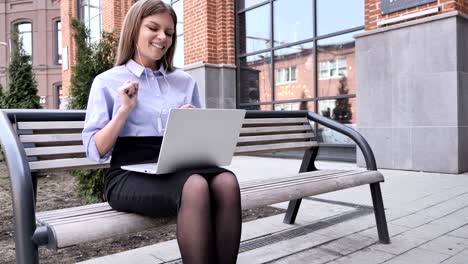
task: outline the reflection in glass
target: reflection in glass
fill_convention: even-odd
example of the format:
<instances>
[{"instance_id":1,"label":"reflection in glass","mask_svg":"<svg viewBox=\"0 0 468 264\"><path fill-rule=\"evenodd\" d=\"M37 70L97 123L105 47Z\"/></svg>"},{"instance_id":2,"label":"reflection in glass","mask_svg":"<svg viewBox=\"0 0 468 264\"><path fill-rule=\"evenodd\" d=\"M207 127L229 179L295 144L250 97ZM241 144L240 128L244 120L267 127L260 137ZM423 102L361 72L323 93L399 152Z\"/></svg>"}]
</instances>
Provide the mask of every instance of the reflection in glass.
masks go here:
<instances>
[{"instance_id":1,"label":"reflection in glass","mask_svg":"<svg viewBox=\"0 0 468 264\"><path fill-rule=\"evenodd\" d=\"M271 47L271 39L270 35L271 31L270 18L270 5L264 5L239 15L239 25L240 39L239 37L240 53L248 53L264 49Z\"/></svg>"},{"instance_id":2,"label":"reflection in glass","mask_svg":"<svg viewBox=\"0 0 468 264\"><path fill-rule=\"evenodd\" d=\"M278 46L289 43L295 42L313 37L313 6L312 8L313 1L307 0L295 0L293 5L290 0L278 0L274 2L274 45Z\"/></svg>"},{"instance_id":3,"label":"reflection in glass","mask_svg":"<svg viewBox=\"0 0 468 264\"><path fill-rule=\"evenodd\" d=\"M332 119L348 126L355 128L356 122L356 98L340 98L342 99L324 100L320 100L318 103L318 112L319 114ZM319 142L333 144L355 144L352 140L342 134L325 127L319 125L318 136Z\"/></svg>"},{"instance_id":4,"label":"reflection in glass","mask_svg":"<svg viewBox=\"0 0 468 264\"><path fill-rule=\"evenodd\" d=\"M318 41L317 47L318 53L318 96L333 96L351 94L356 94L355 55L355 41L352 36L357 32L352 33L338 36L321 40Z\"/></svg>"},{"instance_id":5,"label":"reflection in glass","mask_svg":"<svg viewBox=\"0 0 468 264\"><path fill-rule=\"evenodd\" d=\"M364 26L364 13L365 7L364 0L349 0L345 1L339 0L317 0L317 35L322 35L356 27Z\"/></svg>"},{"instance_id":6,"label":"reflection in glass","mask_svg":"<svg viewBox=\"0 0 468 264\"><path fill-rule=\"evenodd\" d=\"M313 54L313 43L305 43L303 44L281 49L274 51L274 62L275 67L274 71L275 75L275 101L294 99L314 98L313 63L314 63Z\"/></svg>"},{"instance_id":7,"label":"reflection in glass","mask_svg":"<svg viewBox=\"0 0 468 264\"><path fill-rule=\"evenodd\" d=\"M270 2L267 0L268 1L262 0L242 0L238 1L238 9L241 10L247 8L248 8L257 4L261 3Z\"/></svg>"},{"instance_id":8,"label":"reflection in glass","mask_svg":"<svg viewBox=\"0 0 468 264\"><path fill-rule=\"evenodd\" d=\"M32 24L29 22L22 22L17 24L16 25L16 31L18 35L18 38L22 45L25 52L27 56L32 56Z\"/></svg>"},{"instance_id":9,"label":"reflection in glass","mask_svg":"<svg viewBox=\"0 0 468 264\"><path fill-rule=\"evenodd\" d=\"M338 98L340 99L322 100L318 101L318 113L323 116L331 119L343 124L353 123L354 124L356 120L355 111L356 102L356 98Z\"/></svg>"},{"instance_id":10,"label":"reflection in glass","mask_svg":"<svg viewBox=\"0 0 468 264\"><path fill-rule=\"evenodd\" d=\"M270 75L271 69L271 58L268 53L263 53L254 55L243 58L240 61L240 103L251 103L268 102L272 100ZM258 106L251 109L263 109Z\"/></svg>"},{"instance_id":11,"label":"reflection in glass","mask_svg":"<svg viewBox=\"0 0 468 264\"><path fill-rule=\"evenodd\" d=\"M102 31L101 22L101 7L100 0L93 0L89 1L85 0L81 0L80 5L80 18L89 30L90 36L90 42L93 43L100 41Z\"/></svg>"}]
</instances>

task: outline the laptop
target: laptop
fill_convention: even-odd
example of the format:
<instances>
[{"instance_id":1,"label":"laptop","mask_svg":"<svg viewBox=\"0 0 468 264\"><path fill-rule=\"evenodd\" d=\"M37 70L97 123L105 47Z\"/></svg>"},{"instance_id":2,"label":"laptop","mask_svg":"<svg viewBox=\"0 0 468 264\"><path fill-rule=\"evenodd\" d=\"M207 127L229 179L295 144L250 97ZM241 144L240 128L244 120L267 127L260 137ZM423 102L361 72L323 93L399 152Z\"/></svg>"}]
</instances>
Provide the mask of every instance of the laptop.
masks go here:
<instances>
[{"instance_id":1,"label":"laptop","mask_svg":"<svg viewBox=\"0 0 468 264\"><path fill-rule=\"evenodd\" d=\"M231 163L246 111L241 109L183 109L177 108L170 111L157 163L142 164L121 166L122 169L132 171L150 174L160 174L169 173L184 169L197 168L216 166L227 166Z\"/></svg>"}]
</instances>

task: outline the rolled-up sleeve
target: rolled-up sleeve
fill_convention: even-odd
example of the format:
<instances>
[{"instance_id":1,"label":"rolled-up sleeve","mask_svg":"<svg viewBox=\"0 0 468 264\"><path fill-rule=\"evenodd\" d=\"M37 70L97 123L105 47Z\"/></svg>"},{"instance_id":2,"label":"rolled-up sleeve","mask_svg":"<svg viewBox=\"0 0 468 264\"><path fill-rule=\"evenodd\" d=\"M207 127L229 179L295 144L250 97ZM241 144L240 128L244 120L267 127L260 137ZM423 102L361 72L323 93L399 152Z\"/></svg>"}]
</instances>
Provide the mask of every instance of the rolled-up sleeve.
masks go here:
<instances>
[{"instance_id":1,"label":"rolled-up sleeve","mask_svg":"<svg viewBox=\"0 0 468 264\"><path fill-rule=\"evenodd\" d=\"M82 132L82 138L86 154L89 159L99 162L104 162L108 160L111 154L111 151L101 156L97 148L94 135L108 123L112 117L113 99L106 86L103 80L97 77L94 80L91 88L87 106L84 128Z\"/></svg>"}]
</instances>

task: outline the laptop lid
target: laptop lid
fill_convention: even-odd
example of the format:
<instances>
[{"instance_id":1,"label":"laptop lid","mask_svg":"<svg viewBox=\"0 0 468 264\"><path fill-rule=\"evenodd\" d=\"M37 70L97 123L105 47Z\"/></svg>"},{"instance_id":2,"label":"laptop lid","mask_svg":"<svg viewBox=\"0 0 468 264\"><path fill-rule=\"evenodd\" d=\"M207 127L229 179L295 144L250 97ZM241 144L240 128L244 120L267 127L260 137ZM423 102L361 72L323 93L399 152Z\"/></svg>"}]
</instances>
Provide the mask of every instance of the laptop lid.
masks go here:
<instances>
[{"instance_id":1,"label":"laptop lid","mask_svg":"<svg viewBox=\"0 0 468 264\"><path fill-rule=\"evenodd\" d=\"M167 125L159 156L157 168L157 174L168 173L187 168L192 168L212 166L225 166L231 163L246 111L241 109L183 109L177 108L170 111Z\"/></svg>"}]
</instances>

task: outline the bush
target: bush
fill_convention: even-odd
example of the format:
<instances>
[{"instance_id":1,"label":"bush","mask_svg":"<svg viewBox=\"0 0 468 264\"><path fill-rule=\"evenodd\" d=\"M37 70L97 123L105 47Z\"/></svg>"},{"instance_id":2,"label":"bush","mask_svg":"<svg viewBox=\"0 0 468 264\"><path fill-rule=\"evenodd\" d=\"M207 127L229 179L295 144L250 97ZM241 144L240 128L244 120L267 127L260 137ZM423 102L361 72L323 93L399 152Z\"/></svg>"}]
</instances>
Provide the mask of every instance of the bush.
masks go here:
<instances>
[{"instance_id":1,"label":"bush","mask_svg":"<svg viewBox=\"0 0 468 264\"><path fill-rule=\"evenodd\" d=\"M77 58L76 63L73 68L73 73L71 79L71 93L70 108L75 109L86 109L91 85L95 77L99 74L111 68L112 68L116 52L117 40L115 32L109 33L104 31L100 42L96 44L89 43L89 31L82 22L77 19L72 19L72 25L77 51ZM77 178L77 193L88 202L98 202L104 199L103 193L105 169L95 169L91 170L75 170L70 173Z\"/></svg>"},{"instance_id":2,"label":"bush","mask_svg":"<svg viewBox=\"0 0 468 264\"><path fill-rule=\"evenodd\" d=\"M12 48L12 56L8 71L8 86L9 88L5 95L1 95L1 103L3 108L7 108L36 109L41 108L39 101L39 97L37 94L37 81L36 81L32 70L32 66L30 60L30 56L25 53L22 43L19 39L17 34L12 34L13 47Z\"/></svg>"},{"instance_id":3,"label":"bush","mask_svg":"<svg viewBox=\"0 0 468 264\"><path fill-rule=\"evenodd\" d=\"M104 200L104 192L103 194L104 186L104 181L105 169L96 169L92 170L75 170L70 173L77 178L77 185L76 190L80 197L84 198L88 203L93 203L100 202Z\"/></svg>"}]
</instances>

